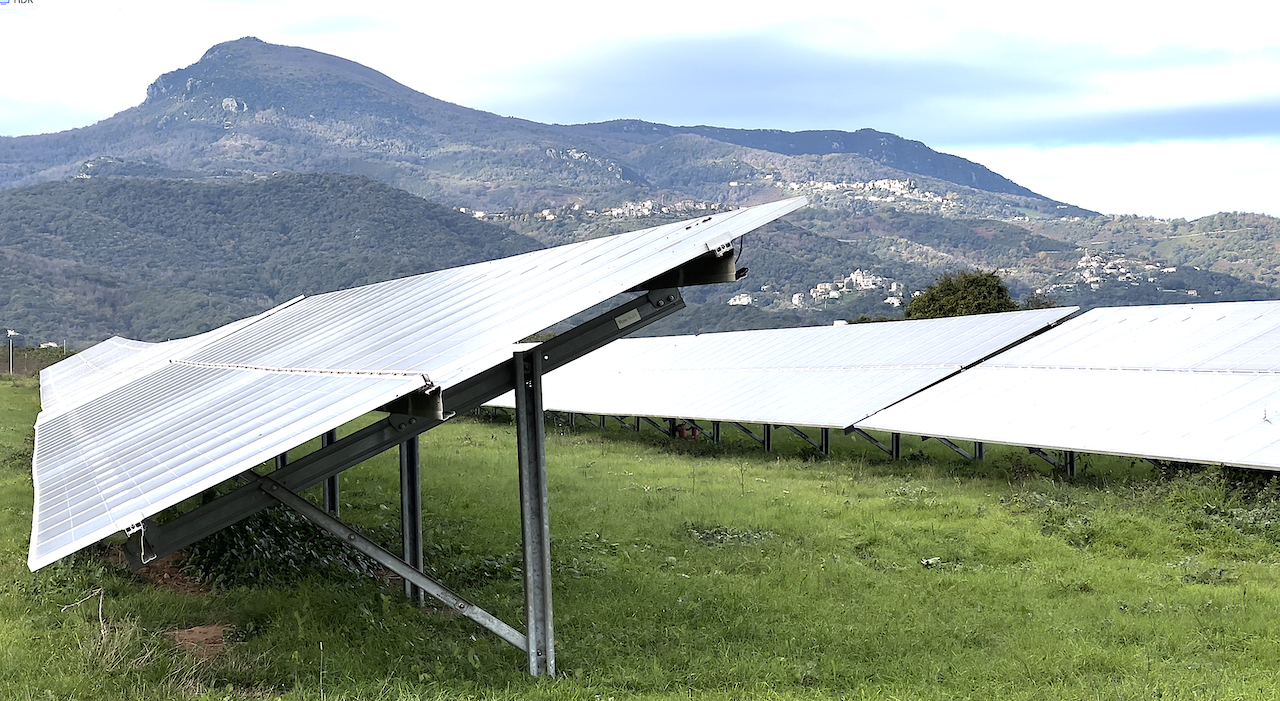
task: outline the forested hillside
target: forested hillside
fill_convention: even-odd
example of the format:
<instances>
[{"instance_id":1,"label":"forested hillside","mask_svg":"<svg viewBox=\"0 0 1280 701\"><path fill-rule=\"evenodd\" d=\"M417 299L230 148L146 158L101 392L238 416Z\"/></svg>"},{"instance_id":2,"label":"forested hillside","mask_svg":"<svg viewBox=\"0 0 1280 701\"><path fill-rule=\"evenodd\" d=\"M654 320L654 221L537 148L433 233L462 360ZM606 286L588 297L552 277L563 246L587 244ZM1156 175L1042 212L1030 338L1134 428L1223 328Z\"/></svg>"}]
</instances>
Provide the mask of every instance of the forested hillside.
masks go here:
<instances>
[{"instance_id":1,"label":"forested hillside","mask_svg":"<svg viewBox=\"0 0 1280 701\"><path fill-rule=\"evenodd\" d=\"M192 334L265 309L300 294L313 294L515 254L541 247L534 240L363 177L332 175L284 175L260 180L205 181L91 178L0 191L0 275L6 284L0 295L0 319L30 339L93 342L115 334L152 341Z\"/></svg>"}]
</instances>

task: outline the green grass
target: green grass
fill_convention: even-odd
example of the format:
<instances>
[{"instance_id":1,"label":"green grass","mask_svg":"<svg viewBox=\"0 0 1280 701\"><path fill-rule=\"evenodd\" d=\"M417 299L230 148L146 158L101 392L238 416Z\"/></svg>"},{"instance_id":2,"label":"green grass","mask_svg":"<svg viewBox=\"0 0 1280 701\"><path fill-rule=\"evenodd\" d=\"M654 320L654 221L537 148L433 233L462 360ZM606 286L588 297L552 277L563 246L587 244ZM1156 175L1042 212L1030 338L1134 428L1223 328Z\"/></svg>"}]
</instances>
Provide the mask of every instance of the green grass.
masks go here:
<instances>
[{"instance_id":1,"label":"green grass","mask_svg":"<svg viewBox=\"0 0 1280 701\"><path fill-rule=\"evenodd\" d=\"M195 597L158 590L101 556L104 546L31 574L24 565L30 521L29 430L36 408L34 382L0 382L0 695L20 699L1052 699L1280 699L1280 638L1273 621L1280 604L1280 512L1274 487L1214 471L1169 477L1126 460L1093 458L1083 477L1064 483L1015 449L990 449L985 464L968 463L933 441L905 445L909 459L890 463L865 443L839 437L834 457L821 460L795 438L777 434L779 452L765 455L745 438L717 446L614 431L547 429L558 679L526 678L523 655L470 622L433 609L420 613L380 581L315 578L287 586L226 588ZM509 424L458 420L421 437L428 564L465 597L517 626L523 618L514 432ZM344 519L394 547L399 522L395 455L386 455L343 474ZM231 644L222 655L203 662L175 648L162 633L207 622L227 625Z\"/></svg>"}]
</instances>

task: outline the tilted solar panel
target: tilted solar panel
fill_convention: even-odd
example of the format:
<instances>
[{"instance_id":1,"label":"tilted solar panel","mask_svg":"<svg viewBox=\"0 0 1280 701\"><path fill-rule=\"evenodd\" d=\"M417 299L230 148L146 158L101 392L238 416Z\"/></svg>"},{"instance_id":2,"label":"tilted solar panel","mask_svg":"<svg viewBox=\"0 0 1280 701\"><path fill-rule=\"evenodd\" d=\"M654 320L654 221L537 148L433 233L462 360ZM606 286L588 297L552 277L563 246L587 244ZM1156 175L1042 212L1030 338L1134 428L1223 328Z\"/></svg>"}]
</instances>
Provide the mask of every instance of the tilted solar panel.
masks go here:
<instances>
[{"instance_id":1,"label":"tilted solar panel","mask_svg":"<svg viewBox=\"0 0 1280 701\"><path fill-rule=\"evenodd\" d=\"M1078 308L1065 308L935 319L620 340L549 374L543 380L544 406L555 410L626 416L652 416L837 428L846 428L869 415L1066 318ZM510 392L492 404L499 406L514 406Z\"/></svg>"},{"instance_id":2,"label":"tilted solar panel","mask_svg":"<svg viewBox=\"0 0 1280 701\"><path fill-rule=\"evenodd\" d=\"M266 313L190 339L149 345L116 338L44 371L46 404L37 420L33 473L36 495L28 566L37 569L178 503L367 412L417 390L447 389L510 358L510 344L700 257L724 250L731 240L804 205L804 198L793 199L437 272L299 299Z\"/></svg>"},{"instance_id":3,"label":"tilted solar panel","mask_svg":"<svg viewBox=\"0 0 1280 701\"><path fill-rule=\"evenodd\" d=\"M860 428L1036 447L1280 470L1280 301L1097 308L858 424Z\"/></svg>"}]
</instances>

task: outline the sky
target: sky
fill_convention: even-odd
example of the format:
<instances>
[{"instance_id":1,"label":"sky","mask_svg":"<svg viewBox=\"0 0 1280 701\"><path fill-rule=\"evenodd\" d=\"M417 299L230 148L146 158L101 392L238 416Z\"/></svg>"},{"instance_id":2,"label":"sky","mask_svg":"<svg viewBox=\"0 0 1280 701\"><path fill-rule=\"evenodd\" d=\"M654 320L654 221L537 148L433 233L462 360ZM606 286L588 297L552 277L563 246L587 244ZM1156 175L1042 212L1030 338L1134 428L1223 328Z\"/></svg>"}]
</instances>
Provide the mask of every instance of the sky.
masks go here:
<instances>
[{"instance_id":1,"label":"sky","mask_svg":"<svg viewBox=\"0 0 1280 701\"><path fill-rule=\"evenodd\" d=\"M1280 31L1280 2L1226 0L1201 4L1082 0L1070 4L999 0L884 2L811 0L802 3L647 0L641 3L533 2L438 3L433 0L297 1L287 0L0 0L0 136L46 133L88 125L141 102L147 86L163 73L192 64L213 44L248 36L333 54L367 65L422 93L469 107L542 122L575 123L631 118L669 124L784 130L876 128L982 164L1044 196L1105 213L1191 219L1225 210L1280 214Z\"/></svg>"}]
</instances>

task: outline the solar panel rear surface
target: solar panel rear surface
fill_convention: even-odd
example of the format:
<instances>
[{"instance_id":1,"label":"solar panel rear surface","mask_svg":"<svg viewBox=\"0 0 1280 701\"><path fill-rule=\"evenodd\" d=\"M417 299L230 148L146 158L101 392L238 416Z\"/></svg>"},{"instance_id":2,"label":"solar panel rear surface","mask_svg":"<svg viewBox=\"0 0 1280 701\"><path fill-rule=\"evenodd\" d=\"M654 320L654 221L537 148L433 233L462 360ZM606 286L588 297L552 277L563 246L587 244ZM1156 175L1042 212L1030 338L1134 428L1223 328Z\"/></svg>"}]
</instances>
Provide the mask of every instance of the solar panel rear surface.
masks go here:
<instances>
[{"instance_id":1,"label":"solar panel rear surface","mask_svg":"<svg viewBox=\"0 0 1280 701\"><path fill-rule=\"evenodd\" d=\"M1280 301L1096 308L1038 337L859 423L861 428L1036 447L1280 470L1280 307Z\"/></svg>"},{"instance_id":2,"label":"solar panel rear surface","mask_svg":"<svg viewBox=\"0 0 1280 701\"><path fill-rule=\"evenodd\" d=\"M149 345L115 338L42 372L44 408L37 421L33 473L36 495L29 565L34 570L153 515L363 414L416 390L450 387L510 358L510 344L723 246L731 240L804 205L803 197L482 263L295 300L272 311L190 339Z\"/></svg>"},{"instance_id":3,"label":"solar panel rear surface","mask_svg":"<svg viewBox=\"0 0 1280 701\"><path fill-rule=\"evenodd\" d=\"M838 326L717 333L689 336L623 339L547 375L543 381L544 406L555 410L626 416L649 416L839 428L846 428L869 415L1059 321L1075 311L1076 307L947 318ZM510 393L493 403L500 406L513 406Z\"/></svg>"}]
</instances>

